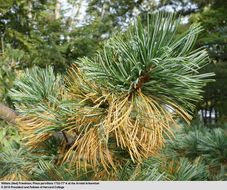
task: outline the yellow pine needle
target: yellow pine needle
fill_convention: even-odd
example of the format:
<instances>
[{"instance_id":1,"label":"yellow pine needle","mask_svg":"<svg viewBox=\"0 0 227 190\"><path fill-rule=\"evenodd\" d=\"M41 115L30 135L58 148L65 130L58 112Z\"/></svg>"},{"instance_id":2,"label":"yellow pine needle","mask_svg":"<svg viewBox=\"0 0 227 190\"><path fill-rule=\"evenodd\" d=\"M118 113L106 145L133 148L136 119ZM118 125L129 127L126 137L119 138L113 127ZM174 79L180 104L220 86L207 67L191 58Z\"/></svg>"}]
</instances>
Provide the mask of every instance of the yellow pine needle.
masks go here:
<instances>
[{"instance_id":1,"label":"yellow pine needle","mask_svg":"<svg viewBox=\"0 0 227 190\"><path fill-rule=\"evenodd\" d=\"M0 179L3 181L29 181L30 179L30 178L26 172L23 172L19 173L12 173L5 176L1 178Z\"/></svg>"},{"instance_id":2,"label":"yellow pine needle","mask_svg":"<svg viewBox=\"0 0 227 190\"><path fill-rule=\"evenodd\" d=\"M101 142L100 143L100 138L99 138L97 129L93 128L90 128L83 136L81 134L80 138L77 138L77 139L71 148L66 153L64 157L62 162L68 161L71 165L76 165L78 173L81 168L87 169L89 165L90 166L94 169L96 169L97 165L101 164L108 173L108 169L110 166L114 168L114 163L113 163L111 154L106 145ZM83 165L85 167L82 167L82 163Z\"/></svg>"},{"instance_id":3,"label":"yellow pine needle","mask_svg":"<svg viewBox=\"0 0 227 190\"><path fill-rule=\"evenodd\" d=\"M24 137L23 140L27 142L24 143L29 147L34 148L38 146L47 139L53 135L49 132L41 133L37 133L37 130L44 129L47 127L52 125L52 123L37 116L33 115L29 115L27 116L21 116L17 118L17 124L19 128L20 132ZM50 114L46 113L44 113L48 115Z\"/></svg>"}]
</instances>

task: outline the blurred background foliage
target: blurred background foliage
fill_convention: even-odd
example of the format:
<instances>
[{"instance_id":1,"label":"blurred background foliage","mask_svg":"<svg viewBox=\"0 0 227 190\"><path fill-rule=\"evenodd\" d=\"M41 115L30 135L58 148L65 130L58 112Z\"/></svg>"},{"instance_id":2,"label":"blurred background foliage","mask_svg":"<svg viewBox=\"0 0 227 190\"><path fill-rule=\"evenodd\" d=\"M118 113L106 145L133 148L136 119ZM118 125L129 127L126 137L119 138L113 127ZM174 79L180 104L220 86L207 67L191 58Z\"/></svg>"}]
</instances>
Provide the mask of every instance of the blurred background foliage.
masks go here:
<instances>
[{"instance_id":1,"label":"blurred background foliage","mask_svg":"<svg viewBox=\"0 0 227 190\"><path fill-rule=\"evenodd\" d=\"M15 108L9 93L17 79L25 73L26 69L35 66L42 67L53 66L55 73L64 75L69 67L79 58L86 56L91 57L103 46L103 42L120 31L124 31L132 20L137 16L160 10L171 11L183 16L182 22L178 32L183 32L193 23L200 23L204 30L197 39L196 47L205 46L210 56L210 64L200 72L214 72L216 81L207 85L204 89L203 100L198 102L191 127L184 126L180 129L176 129L176 137L174 141L167 140L165 148L158 155L147 160L139 166L129 162L125 167L121 168L118 175L112 178L119 180L227 180L227 134L226 130L227 116L227 0L133 0L129 1L125 0L120 1L114 0L39 0L0 0L0 101L10 107ZM0 125L0 179L7 180L89 180L95 174L90 171L84 171L79 174L64 165L60 167L55 166L56 137L51 138L42 150L34 150L35 154L31 154L21 143L21 138L15 126L1 120ZM47 154L40 157L41 153L45 148L49 150Z\"/></svg>"}]
</instances>

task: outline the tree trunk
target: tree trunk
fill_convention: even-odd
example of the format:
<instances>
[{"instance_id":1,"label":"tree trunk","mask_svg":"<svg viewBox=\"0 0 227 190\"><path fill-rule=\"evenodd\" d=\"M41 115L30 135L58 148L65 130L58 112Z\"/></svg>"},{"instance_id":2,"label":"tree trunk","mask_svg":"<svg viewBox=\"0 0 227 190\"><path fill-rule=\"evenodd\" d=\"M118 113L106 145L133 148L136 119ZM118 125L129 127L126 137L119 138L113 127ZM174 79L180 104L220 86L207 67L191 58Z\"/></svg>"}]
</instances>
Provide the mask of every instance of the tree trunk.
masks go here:
<instances>
[{"instance_id":1,"label":"tree trunk","mask_svg":"<svg viewBox=\"0 0 227 190\"><path fill-rule=\"evenodd\" d=\"M56 20L60 18L60 11L61 5L60 4L60 0L56 0L55 9L55 18Z\"/></svg>"},{"instance_id":2,"label":"tree trunk","mask_svg":"<svg viewBox=\"0 0 227 190\"><path fill-rule=\"evenodd\" d=\"M27 1L28 5L28 14L29 22L31 22L32 16L32 10L33 6L32 5L32 1L29 0Z\"/></svg>"},{"instance_id":3,"label":"tree trunk","mask_svg":"<svg viewBox=\"0 0 227 190\"><path fill-rule=\"evenodd\" d=\"M219 122L218 121L218 112L216 107L215 109L215 123Z\"/></svg>"},{"instance_id":4,"label":"tree trunk","mask_svg":"<svg viewBox=\"0 0 227 190\"><path fill-rule=\"evenodd\" d=\"M106 13L107 8L108 8L106 3L103 3L103 5L101 11L101 19L102 21Z\"/></svg>"},{"instance_id":5,"label":"tree trunk","mask_svg":"<svg viewBox=\"0 0 227 190\"><path fill-rule=\"evenodd\" d=\"M72 21L71 26L75 26L75 24L79 21L79 17L78 19L80 13L83 1L84 0L77 0L79 1L74 1L72 4L73 9L72 7L72 13L71 17Z\"/></svg>"},{"instance_id":6,"label":"tree trunk","mask_svg":"<svg viewBox=\"0 0 227 190\"><path fill-rule=\"evenodd\" d=\"M15 124L16 122L17 113L13 110L5 105L1 103L0 104L0 119L2 119L8 122Z\"/></svg>"},{"instance_id":7,"label":"tree trunk","mask_svg":"<svg viewBox=\"0 0 227 190\"><path fill-rule=\"evenodd\" d=\"M1 53L3 56L4 52L4 40L2 35L1 37Z\"/></svg>"}]
</instances>

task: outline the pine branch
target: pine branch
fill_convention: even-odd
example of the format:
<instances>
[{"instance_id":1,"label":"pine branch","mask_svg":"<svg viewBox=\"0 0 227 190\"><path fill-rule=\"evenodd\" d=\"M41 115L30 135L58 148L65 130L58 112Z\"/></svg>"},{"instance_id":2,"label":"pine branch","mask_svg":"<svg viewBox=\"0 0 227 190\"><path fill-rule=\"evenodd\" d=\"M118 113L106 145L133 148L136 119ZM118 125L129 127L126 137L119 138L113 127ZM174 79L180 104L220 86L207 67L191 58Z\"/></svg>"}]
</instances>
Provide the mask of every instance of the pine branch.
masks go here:
<instances>
[{"instance_id":1,"label":"pine branch","mask_svg":"<svg viewBox=\"0 0 227 190\"><path fill-rule=\"evenodd\" d=\"M15 124L17 122L15 121L18 114L12 109L1 103L0 104L0 118L8 122Z\"/></svg>"}]
</instances>

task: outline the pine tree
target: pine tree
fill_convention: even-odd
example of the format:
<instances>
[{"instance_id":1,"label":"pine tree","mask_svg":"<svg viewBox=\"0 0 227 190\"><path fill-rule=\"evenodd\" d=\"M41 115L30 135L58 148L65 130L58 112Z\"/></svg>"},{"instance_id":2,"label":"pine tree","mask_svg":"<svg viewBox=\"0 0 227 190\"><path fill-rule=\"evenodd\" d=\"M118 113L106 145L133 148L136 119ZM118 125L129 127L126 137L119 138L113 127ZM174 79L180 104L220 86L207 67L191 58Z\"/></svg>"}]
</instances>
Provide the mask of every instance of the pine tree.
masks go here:
<instances>
[{"instance_id":1,"label":"pine tree","mask_svg":"<svg viewBox=\"0 0 227 190\"><path fill-rule=\"evenodd\" d=\"M30 157L34 161L27 161L25 169L32 167L38 154L43 161L36 165L37 170L33 170L24 178L14 173L1 172L1 179L26 179L31 175L30 179L37 179L47 175L53 180L69 179L73 176L100 180L117 179L118 173L125 164L131 162L137 165L157 154L164 145L166 138L174 138L173 126L179 126L177 118L190 123L195 103L202 98L201 94L202 88L210 79L212 73L201 74L197 72L208 63L208 54L203 48L193 49L197 35L203 29L198 25L193 25L180 36L175 36L179 25L179 21L173 14L161 12L148 15L145 25L139 17L129 28L126 32L120 33L107 41L94 58L81 58L69 70L66 77L55 75L51 66L44 69L35 68L26 71L20 80L16 81L13 90L9 93L19 114L16 120L23 141L21 148L27 150L28 154L35 155ZM165 168L176 166L179 167L179 172L172 176L164 174L164 170L159 170L159 164L156 169L151 169L155 176L142 179L160 179L165 176L169 179L191 180L198 177L203 170L196 171L197 167L202 168L202 163L195 163L191 169L188 159L181 159L179 163L173 163ZM0 156L3 160L1 166L6 167L8 157L14 152L6 155L3 152ZM66 168L60 171L63 172L69 170L68 178L58 178L62 175L58 169L62 167ZM23 154L18 150L18 155L21 159ZM51 171L56 171L56 177Z\"/></svg>"}]
</instances>

